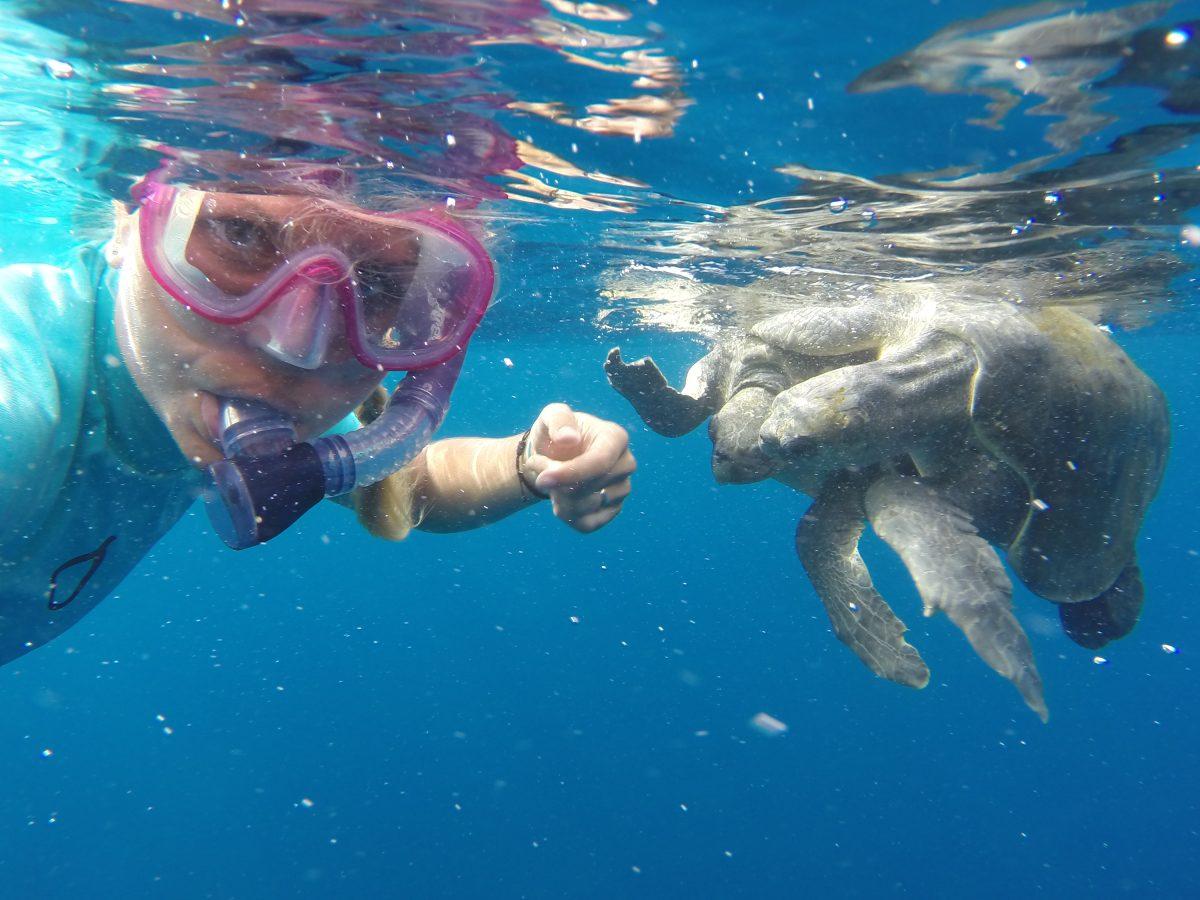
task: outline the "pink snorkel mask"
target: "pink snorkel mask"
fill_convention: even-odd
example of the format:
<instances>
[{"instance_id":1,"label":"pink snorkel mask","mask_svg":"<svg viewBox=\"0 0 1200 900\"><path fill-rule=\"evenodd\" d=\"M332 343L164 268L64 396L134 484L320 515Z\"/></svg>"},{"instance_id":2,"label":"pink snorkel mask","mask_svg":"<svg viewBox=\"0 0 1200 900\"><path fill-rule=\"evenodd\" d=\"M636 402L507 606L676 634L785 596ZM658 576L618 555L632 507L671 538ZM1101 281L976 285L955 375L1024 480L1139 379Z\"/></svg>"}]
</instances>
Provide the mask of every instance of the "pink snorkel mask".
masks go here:
<instances>
[{"instance_id":1,"label":"pink snorkel mask","mask_svg":"<svg viewBox=\"0 0 1200 900\"><path fill-rule=\"evenodd\" d=\"M256 399L221 398L223 460L209 467L208 511L215 527L227 544L237 550L267 541L284 530L324 496L336 496L378 481L399 470L424 448L444 417L468 341L487 308L496 281L492 261L478 240L448 216L431 211L397 213L369 212L308 194L256 194L199 190L164 184L156 172L136 184L131 194L140 206L139 231L144 262L157 283L180 304L208 321L232 326L278 360L306 369L319 369L331 355L351 353L362 365L382 371L408 371L385 410L372 424L349 433L299 444L292 420Z\"/></svg>"}]
</instances>

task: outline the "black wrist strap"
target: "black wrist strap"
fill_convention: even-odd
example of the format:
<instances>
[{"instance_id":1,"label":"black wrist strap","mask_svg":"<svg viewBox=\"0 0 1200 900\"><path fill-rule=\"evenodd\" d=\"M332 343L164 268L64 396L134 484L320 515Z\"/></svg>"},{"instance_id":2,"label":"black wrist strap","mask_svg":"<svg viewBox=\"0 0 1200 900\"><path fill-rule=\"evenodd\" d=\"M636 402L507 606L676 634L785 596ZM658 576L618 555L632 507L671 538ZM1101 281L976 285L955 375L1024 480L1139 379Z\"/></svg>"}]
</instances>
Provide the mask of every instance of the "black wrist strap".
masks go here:
<instances>
[{"instance_id":1,"label":"black wrist strap","mask_svg":"<svg viewBox=\"0 0 1200 900\"><path fill-rule=\"evenodd\" d=\"M542 500L549 499L549 495L539 491L527 482L524 476L524 468L523 464L531 429L528 429L521 437L517 445L515 461L515 466L517 478L521 491L522 497L531 497Z\"/></svg>"}]
</instances>

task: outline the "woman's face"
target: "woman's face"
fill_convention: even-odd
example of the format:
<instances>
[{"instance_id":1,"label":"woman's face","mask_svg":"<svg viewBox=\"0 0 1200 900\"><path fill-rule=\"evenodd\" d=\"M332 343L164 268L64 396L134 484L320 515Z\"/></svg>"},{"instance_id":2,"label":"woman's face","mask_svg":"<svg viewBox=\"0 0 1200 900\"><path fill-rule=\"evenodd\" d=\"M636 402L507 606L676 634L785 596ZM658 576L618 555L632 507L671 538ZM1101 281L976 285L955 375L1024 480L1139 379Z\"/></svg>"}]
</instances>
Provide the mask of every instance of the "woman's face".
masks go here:
<instances>
[{"instance_id":1,"label":"woman's face","mask_svg":"<svg viewBox=\"0 0 1200 900\"><path fill-rule=\"evenodd\" d=\"M281 362L247 338L257 326L254 321L234 326L215 324L190 311L163 290L146 268L138 237L137 215L121 212L108 261L120 269L116 322L122 354L135 382L187 458L200 467L220 459L219 398L259 399L295 421L299 437L306 441L328 430L362 401L381 380L382 373L364 366L347 351L341 318L336 316L329 360L311 371Z\"/></svg>"}]
</instances>

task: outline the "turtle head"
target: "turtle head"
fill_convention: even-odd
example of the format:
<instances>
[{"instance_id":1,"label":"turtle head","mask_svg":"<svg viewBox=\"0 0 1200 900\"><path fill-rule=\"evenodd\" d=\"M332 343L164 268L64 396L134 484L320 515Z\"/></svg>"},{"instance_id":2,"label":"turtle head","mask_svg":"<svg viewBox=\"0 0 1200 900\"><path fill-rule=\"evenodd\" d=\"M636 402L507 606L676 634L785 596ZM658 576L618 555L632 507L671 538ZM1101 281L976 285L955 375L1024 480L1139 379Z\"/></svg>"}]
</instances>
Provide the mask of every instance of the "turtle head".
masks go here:
<instances>
[{"instance_id":1,"label":"turtle head","mask_svg":"<svg viewBox=\"0 0 1200 900\"><path fill-rule=\"evenodd\" d=\"M759 434L764 420L769 412L774 396L768 389L756 385L738 391L711 417L709 425L709 434L713 444L712 466L715 479L721 483L748 483L762 480L774 475L776 465L763 452Z\"/></svg>"}]
</instances>

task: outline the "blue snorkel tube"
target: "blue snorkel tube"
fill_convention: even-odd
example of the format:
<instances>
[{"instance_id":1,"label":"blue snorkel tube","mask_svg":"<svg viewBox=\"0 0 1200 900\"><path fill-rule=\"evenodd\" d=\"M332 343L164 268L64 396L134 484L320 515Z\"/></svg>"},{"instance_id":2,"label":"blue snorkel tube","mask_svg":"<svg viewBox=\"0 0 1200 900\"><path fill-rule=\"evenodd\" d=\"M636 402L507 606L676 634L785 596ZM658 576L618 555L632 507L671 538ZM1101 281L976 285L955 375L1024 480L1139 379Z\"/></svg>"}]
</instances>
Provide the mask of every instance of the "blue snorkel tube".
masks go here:
<instances>
[{"instance_id":1,"label":"blue snorkel tube","mask_svg":"<svg viewBox=\"0 0 1200 900\"><path fill-rule=\"evenodd\" d=\"M264 403L226 398L221 404L222 449L226 458L207 467L209 484L204 497L212 526L229 547L240 550L266 542L283 532L324 497L334 497L385 479L415 458L427 444L443 420L465 356L465 349L435 367L407 374L390 398L387 408L370 424L343 435L328 435L307 443L298 441L293 421Z\"/></svg>"}]
</instances>

